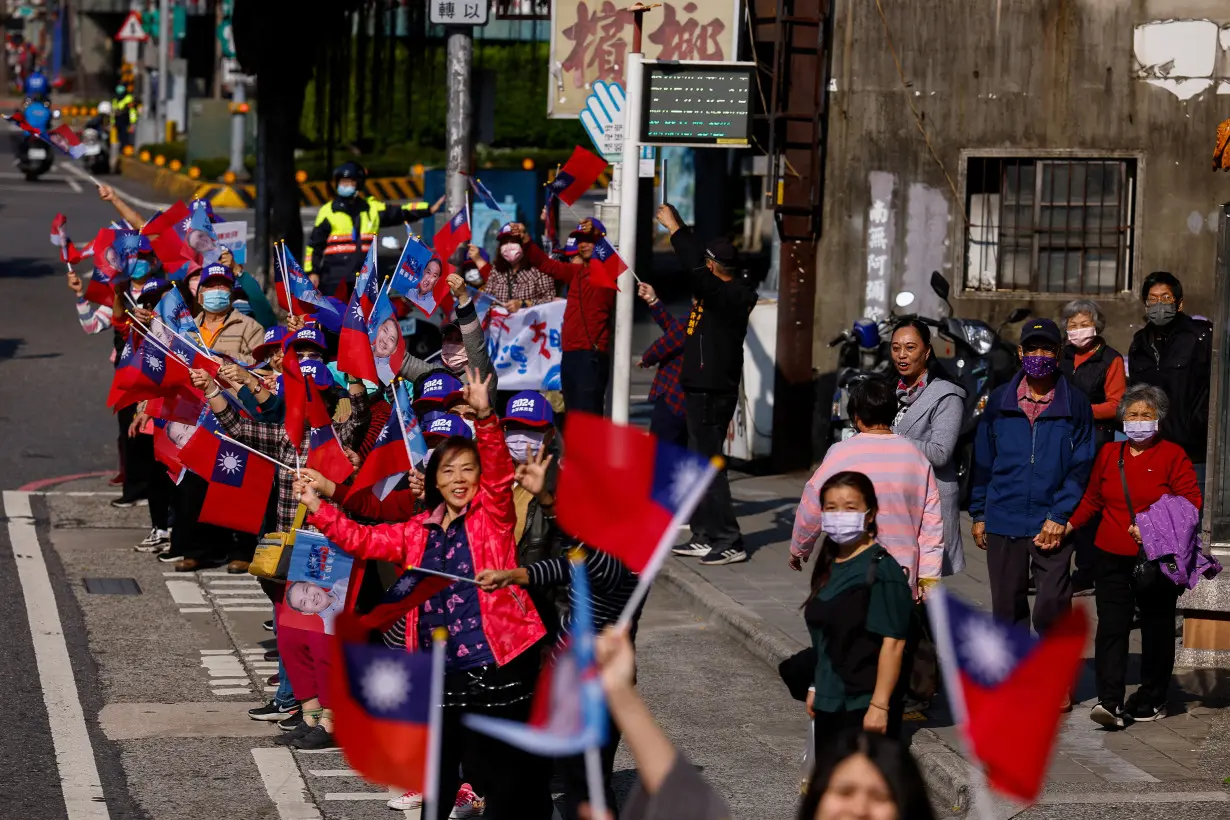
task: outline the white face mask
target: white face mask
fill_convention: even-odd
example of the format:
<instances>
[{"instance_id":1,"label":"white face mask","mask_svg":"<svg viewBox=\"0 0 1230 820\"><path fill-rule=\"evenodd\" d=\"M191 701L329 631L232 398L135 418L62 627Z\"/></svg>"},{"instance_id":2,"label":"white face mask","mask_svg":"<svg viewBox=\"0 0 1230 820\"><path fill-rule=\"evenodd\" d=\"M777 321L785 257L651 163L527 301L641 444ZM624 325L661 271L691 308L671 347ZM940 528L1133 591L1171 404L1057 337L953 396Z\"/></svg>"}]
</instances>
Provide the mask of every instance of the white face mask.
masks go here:
<instances>
[{"instance_id":1,"label":"white face mask","mask_svg":"<svg viewBox=\"0 0 1230 820\"><path fill-rule=\"evenodd\" d=\"M1091 327L1084 327L1066 331L1068 341L1076 347L1082 349L1087 347L1092 344L1097 335L1096 329Z\"/></svg>"},{"instance_id":2,"label":"white face mask","mask_svg":"<svg viewBox=\"0 0 1230 820\"><path fill-rule=\"evenodd\" d=\"M839 544L847 544L856 541L864 535L866 528L866 511L822 511L821 516L821 528L831 540Z\"/></svg>"},{"instance_id":3,"label":"white face mask","mask_svg":"<svg viewBox=\"0 0 1230 820\"><path fill-rule=\"evenodd\" d=\"M442 363L448 368L453 371L460 371L468 362L468 356L463 344L445 342L442 344L441 357Z\"/></svg>"},{"instance_id":4,"label":"white face mask","mask_svg":"<svg viewBox=\"0 0 1230 820\"><path fill-rule=\"evenodd\" d=\"M514 263L521 259L523 253L523 249L521 245L513 243L506 243L500 247L500 253L503 258L510 263Z\"/></svg>"},{"instance_id":5,"label":"white face mask","mask_svg":"<svg viewBox=\"0 0 1230 820\"><path fill-rule=\"evenodd\" d=\"M542 447L546 432L515 430L505 433L505 441L513 461L517 463L526 463L531 453L537 453Z\"/></svg>"},{"instance_id":6,"label":"white face mask","mask_svg":"<svg viewBox=\"0 0 1230 820\"><path fill-rule=\"evenodd\" d=\"M1158 432L1159 424L1158 420L1143 420L1139 421L1124 421L1123 426L1125 435L1132 441L1136 443L1141 443L1146 442L1153 438Z\"/></svg>"}]
</instances>

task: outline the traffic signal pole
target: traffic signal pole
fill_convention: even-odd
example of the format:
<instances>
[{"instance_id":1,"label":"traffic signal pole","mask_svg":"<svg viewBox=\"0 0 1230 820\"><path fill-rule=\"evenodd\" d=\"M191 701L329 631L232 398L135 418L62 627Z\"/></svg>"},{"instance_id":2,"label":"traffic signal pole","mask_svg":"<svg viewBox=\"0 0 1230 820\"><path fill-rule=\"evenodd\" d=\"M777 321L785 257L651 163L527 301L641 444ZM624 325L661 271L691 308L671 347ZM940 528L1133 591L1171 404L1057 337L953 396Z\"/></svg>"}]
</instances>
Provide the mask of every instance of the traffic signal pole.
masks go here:
<instances>
[{"instance_id":1,"label":"traffic signal pole","mask_svg":"<svg viewBox=\"0 0 1230 820\"><path fill-rule=\"evenodd\" d=\"M467 179L465 175L469 169L471 148L471 72L473 43L471 27L449 27L447 38L447 80L448 108L446 118L446 189L448 214L455 214L466 206Z\"/></svg>"}]
</instances>

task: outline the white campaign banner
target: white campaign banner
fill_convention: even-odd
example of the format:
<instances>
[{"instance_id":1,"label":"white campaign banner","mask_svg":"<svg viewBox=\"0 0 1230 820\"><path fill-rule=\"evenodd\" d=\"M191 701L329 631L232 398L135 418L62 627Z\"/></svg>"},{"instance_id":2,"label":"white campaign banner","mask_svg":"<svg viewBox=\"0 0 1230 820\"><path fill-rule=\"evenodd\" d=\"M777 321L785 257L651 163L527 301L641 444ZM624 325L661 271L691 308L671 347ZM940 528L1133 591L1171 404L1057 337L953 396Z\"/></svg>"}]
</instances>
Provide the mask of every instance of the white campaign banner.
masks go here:
<instances>
[{"instance_id":1,"label":"white campaign banner","mask_svg":"<svg viewBox=\"0 0 1230 820\"><path fill-rule=\"evenodd\" d=\"M501 306L493 306L483 319L490 357L494 365L500 390L559 390L562 353L562 328L565 300L560 299L536 306L525 308L511 314Z\"/></svg>"}]
</instances>

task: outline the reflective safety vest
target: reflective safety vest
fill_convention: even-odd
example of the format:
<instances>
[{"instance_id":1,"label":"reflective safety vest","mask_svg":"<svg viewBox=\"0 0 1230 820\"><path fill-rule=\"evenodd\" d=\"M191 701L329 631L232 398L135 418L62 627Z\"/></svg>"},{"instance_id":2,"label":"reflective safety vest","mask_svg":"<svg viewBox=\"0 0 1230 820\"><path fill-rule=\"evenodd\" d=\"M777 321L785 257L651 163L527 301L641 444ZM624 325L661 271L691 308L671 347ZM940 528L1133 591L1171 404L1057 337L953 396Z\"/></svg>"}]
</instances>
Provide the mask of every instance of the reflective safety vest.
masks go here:
<instances>
[{"instance_id":1,"label":"reflective safety vest","mask_svg":"<svg viewBox=\"0 0 1230 820\"><path fill-rule=\"evenodd\" d=\"M367 253L373 240L377 238L381 223L381 216L390 206L380 200L370 198L366 200L367 208L360 213L357 230L351 215L335 209L333 200L325 204L319 211L315 222L316 227L328 222L329 232L323 252L326 259L332 255L359 253ZM304 268L305 272L311 272L313 268L313 255L309 253ZM409 207L415 210L426 210L428 205L420 203Z\"/></svg>"}]
</instances>

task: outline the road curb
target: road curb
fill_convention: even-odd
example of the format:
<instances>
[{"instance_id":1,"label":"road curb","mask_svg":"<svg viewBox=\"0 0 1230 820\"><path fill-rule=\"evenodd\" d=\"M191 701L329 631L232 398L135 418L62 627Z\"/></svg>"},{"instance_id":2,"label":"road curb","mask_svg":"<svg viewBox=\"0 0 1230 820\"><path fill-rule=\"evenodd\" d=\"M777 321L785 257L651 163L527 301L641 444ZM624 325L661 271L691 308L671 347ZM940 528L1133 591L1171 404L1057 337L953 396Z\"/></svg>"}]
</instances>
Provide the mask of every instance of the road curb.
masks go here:
<instances>
[{"instance_id":1,"label":"road curb","mask_svg":"<svg viewBox=\"0 0 1230 820\"><path fill-rule=\"evenodd\" d=\"M745 649L776 671L781 662L804 648L803 644L762 619L750 609L740 604L696 571L672 558L668 558L657 578ZM933 804L948 811L950 816L962 816L968 812L972 802L969 765L963 758L945 745L938 735L924 728L916 731L911 740L910 748L919 766L930 793Z\"/></svg>"}]
</instances>

